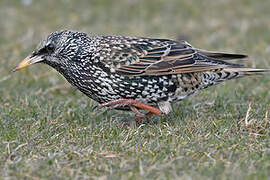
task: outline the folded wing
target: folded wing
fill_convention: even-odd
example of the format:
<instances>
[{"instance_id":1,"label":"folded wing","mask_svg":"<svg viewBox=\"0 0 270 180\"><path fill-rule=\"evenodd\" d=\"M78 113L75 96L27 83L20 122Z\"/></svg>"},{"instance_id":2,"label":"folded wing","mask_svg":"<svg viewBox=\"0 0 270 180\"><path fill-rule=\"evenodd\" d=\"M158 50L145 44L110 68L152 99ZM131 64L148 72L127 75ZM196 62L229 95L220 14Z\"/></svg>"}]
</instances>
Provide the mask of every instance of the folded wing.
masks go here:
<instances>
[{"instance_id":1,"label":"folded wing","mask_svg":"<svg viewBox=\"0 0 270 180\"><path fill-rule=\"evenodd\" d=\"M101 61L108 65L118 73L128 76L140 76L149 75L154 76L172 74L207 71L216 69L229 68L243 68L243 65L230 62L226 60L246 58L246 55L236 54L231 54L215 52L206 51L193 48L191 45L184 41L175 41L163 39L154 39L138 38L122 39L119 37L118 41L107 42L105 43L110 44L110 52L101 52L108 55Z\"/></svg>"}]
</instances>

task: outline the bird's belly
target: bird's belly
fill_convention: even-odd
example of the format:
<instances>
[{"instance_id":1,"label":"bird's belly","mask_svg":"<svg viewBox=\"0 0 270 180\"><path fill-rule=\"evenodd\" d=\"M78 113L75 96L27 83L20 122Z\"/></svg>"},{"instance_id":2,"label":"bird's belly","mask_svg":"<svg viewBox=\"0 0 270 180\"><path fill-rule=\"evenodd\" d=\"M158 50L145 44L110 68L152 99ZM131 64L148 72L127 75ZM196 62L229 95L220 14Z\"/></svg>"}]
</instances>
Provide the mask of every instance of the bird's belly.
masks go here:
<instances>
[{"instance_id":1,"label":"bird's belly","mask_svg":"<svg viewBox=\"0 0 270 180\"><path fill-rule=\"evenodd\" d=\"M156 105L160 102L165 101L172 103L179 101L193 94L202 88L202 84L200 80L201 75L197 73L196 75L184 74L173 75L155 76L139 76L131 77L121 76L117 74L104 75L96 76L96 78L85 78L81 81L77 81L72 83L74 85L78 87L81 92L82 92L92 99L100 103L108 102L114 100L122 98L129 99L134 99L141 102L151 105Z\"/></svg>"},{"instance_id":2,"label":"bird's belly","mask_svg":"<svg viewBox=\"0 0 270 180\"><path fill-rule=\"evenodd\" d=\"M82 92L92 99L100 103L108 102L114 100L121 98L130 99L134 99L144 103L151 104L153 105L160 101L168 100L169 96L172 96L176 88L173 82L169 78L168 76L162 76L154 77L150 76L140 77L126 77L115 74L108 76L96 76L96 78L90 77L92 78L84 78L80 81L75 81L71 83L77 87Z\"/></svg>"}]
</instances>

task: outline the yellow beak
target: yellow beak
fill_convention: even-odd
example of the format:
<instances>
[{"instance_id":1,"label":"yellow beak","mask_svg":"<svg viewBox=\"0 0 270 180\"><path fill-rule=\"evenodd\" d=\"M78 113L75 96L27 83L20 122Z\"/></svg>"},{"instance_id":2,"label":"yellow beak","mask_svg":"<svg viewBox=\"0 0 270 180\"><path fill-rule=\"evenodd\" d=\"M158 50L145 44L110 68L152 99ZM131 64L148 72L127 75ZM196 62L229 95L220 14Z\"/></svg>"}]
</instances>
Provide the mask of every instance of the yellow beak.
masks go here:
<instances>
[{"instance_id":1,"label":"yellow beak","mask_svg":"<svg viewBox=\"0 0 270 180\"><path fill-rule=\"evenodd\" d=\"M28 56L15 67L12 71L13 72L20 70L26 67L41 61L43 61L43 59L39 56L35 56L32 55Z\"/></svg>"}]
</instances>

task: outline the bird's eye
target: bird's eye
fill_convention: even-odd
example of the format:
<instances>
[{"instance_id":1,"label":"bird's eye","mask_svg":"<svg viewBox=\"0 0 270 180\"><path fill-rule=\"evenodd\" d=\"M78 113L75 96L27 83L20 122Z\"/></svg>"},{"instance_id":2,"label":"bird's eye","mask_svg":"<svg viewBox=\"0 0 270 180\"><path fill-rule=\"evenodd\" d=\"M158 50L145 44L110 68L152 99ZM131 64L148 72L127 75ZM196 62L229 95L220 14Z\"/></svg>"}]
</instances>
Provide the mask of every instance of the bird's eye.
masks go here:
<instances>
[{"instance_id":1,"label":"bird's eye","mask_svg":"<svg viewBox=\"0 0 270 180\"><path fill-rule=\"evenodd\" d=\"M46 46L46 50L51 53L52 51L53 53L54 48L55 48L53 44L49 44Z\"/></svg>"}]
</instances>

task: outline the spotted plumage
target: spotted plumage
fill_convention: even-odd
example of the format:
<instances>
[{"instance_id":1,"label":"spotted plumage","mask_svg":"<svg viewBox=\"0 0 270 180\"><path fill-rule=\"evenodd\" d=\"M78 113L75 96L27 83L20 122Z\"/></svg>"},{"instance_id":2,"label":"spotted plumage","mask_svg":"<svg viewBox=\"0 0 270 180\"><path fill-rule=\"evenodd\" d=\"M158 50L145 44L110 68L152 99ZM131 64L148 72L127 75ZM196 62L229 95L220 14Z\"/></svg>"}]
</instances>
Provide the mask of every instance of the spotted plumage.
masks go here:
<instances>
[{"instance_id":1,"label":"spotted plumage","mask_svg":"<svg viewBox=\"0 0 270 180\"><path fill-rule=\"evenodd\" d=\"M34 63L41 62L47 64L55 69L59 72L74 86L89 97L102 105L124 110L132 110L139 113L138 109L146 109L156 114L168 114L171 110L171 104L180 101L197 92L200 90L226 80L240 77L246 75L250 75L266 71L262 69L255 69L244 67L243 65L230 62L229 60L245 58L246 55L220 53L201 50L193 47L185 41L177 41L165 39L156 39L132 37L120 36L94 36L84 33L65 30L52 33L39 44L35 51L31 54L14 69L17 70Z\"/></svg>"}]
</instances>

